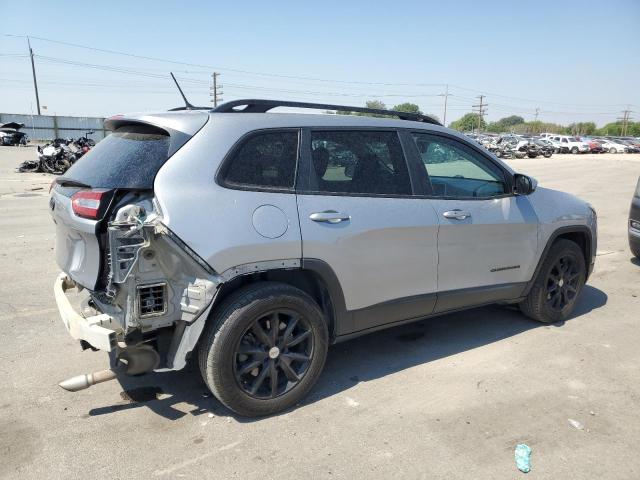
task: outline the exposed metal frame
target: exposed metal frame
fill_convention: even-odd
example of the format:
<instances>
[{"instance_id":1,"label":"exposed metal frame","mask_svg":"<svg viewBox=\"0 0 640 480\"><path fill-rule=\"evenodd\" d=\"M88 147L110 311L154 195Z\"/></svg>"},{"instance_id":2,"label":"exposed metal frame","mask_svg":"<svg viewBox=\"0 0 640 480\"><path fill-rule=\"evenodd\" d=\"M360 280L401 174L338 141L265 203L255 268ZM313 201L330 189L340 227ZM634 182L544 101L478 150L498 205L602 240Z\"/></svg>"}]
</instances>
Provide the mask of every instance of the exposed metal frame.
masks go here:
<instances>
[{"instance_id":1,"label":"exposed metal frame","mask_svg":"<svg viewBox=\"0 0 640 480\"><path fill-rule=\"evenodd\" d=\"M442 124L433 118L427 115L372 108L339 105L289 101L258 99L242 99L224 103L212 109L211 112L224 113L265 113L272 109L279 107L283 107L300 108L322 110L332 110L346 112L368 113L371 114L396 117L402 120L414 121L433 124L442 126ZM245 107L240 109L237 107Z\"/></svg>"}]
</instances>

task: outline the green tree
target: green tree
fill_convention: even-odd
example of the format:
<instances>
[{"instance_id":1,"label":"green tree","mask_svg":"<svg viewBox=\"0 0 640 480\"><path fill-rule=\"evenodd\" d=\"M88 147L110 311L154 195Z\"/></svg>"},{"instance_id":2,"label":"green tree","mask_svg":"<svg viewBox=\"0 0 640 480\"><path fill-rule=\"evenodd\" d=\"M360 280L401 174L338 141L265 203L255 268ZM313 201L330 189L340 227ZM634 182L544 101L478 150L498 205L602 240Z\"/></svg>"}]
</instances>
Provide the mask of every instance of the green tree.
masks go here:
<instances>
[{"instance_id":1,"label":"green tree","mask_svg":"<svg viewBox=\"0 0 640 480\"><path fill-rule=\"evenodd\" d=\"M392 110L408 113L422 114L422 111L420 110L418 105L411 103L407 102L405 103L399 104L393 107Z\"/></svg>"},{"instance_id":2,"label":"green tree","mask_svg":"<svg viewBox=\"0 0 640 480\"><path fill-rule=\"evenodd\" d=\"M382 101L376 100L370 100L366 101L365 108L387 110L386 105ZM380 114L375 114L359 112L340 111L336 111L336 114L341 115L352 115L363 116L382 117L386 117L386 115Z\"/></svg>"},{"instance_id":3,"label":"green tree","mask_svg":"<svg viewBox=\"0 0 640 480\"><path fill-rule=\"evenodd\" d=\"M512 127L525 123L524 118L516 115L511 115L513 116L505 117L495 122L492 122L487 125L487 131L497 133L508 132L512 130Z\"/></svg>"},{"instance_id":4,"label":"green tree","mask_svg":"<svg viewBox=\"0 0 640 480\"><path fill-rule=\"evenodd\" d=\"M482 131L486 128L486 123L483 118L479 119L479 115L476 113L467 113L461 118L450 123L449 128L464 132L474 130L478 128L479 124Z\"/></svg>"},{"instance_id":5,"label":"green tree","mask_svg":"<svg viewBox=\"0 0 640 480\"><path fill-rule=\"evenodd\" d=\"M593 122L579 122L577 123L573 123L568 126L571 134L576 135L592 135L596 130L596 124Z\"/></svg>"},{"instance_id":6,"label":"green tree","mask_svg":"<svg viewBox=\"0 0 640 480\"><path fill-rule=\"evenodd\" d=\"M379 100L368 100L370 101L366 101L366 108L372 109L387 110L386 104ZM386 115L380 114L375 114L358 112L357 115L362 116L382 117L386 117Z\"/></svg>"}]
</instances>

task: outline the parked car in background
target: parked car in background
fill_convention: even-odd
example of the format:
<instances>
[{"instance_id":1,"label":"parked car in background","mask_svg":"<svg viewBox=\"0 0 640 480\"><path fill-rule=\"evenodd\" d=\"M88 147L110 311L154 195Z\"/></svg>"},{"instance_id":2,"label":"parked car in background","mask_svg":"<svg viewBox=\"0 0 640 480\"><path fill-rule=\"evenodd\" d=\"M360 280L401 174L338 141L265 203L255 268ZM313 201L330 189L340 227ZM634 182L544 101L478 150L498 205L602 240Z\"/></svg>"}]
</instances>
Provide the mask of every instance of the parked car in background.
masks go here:
<instances>
[{"instance_id":1,"label":"parked car in background","mask_svg":"<svg viewBox=\"0 0 640 480\"><path fill-rule=\"evenodd\" d=\"M597 140L608 153L625 153L626 145L622 144L615 140L606 138L596 138L596 142Z\"/></svg>"},{"instance_id":2,"label":"parked car in background","mask_svg":"<svg viewBox=\"0 0 640 480\"><path fill-rule=\"evenodd\" d=\"M448 312L494 303L517 304L525 315L547 324L569 318L594 266L597 243L597 216L592 206L570 194L537 186L535 179L518 173L470 139L427 116L355 107L263 100L237 100L212 109L115 116L104 123L112 132L53 183L48 204L56 227L55 257L62 272L54 283L55 298L65 327L84 347L111 351L112 368L132 374L183 369L189 357L196 357L206 385L223 404L241 415L256 416L280 412L302 401L321 375L329 344L388 327ZM344 115L266 114L282 106L359 112L396 118ZM116 377L114 369L62 381L62 387L76 390ZM90 292L82 315L74 308L64 292L76 287Z\"/></svg>"},{"instance_id":3,"label":"parked car in background","mask_svg":"<svg viewBox=\"0 0 640 480\"><path fill-rule=\"evenodd\" d=\"M580 139L589 145L590 153L602 153L606 152L606 150L602 145L602 144L594 139L590 138L584 138L584 137Z\"/></svg>"},{"instance_id":4,"label":"parked car in background","mask_svg":"<svg viewBox=\"0 0 640 480\"><path fill-rule=\"evenodd\" d=\"M628 233L630 249L632 253L636 258L640 259L640 176L632 200L629 216Z\"/></svg>"},{"instance_id":5,"label":"parked car in background","mask_svg":"<svg viewBox=\"0 0 640 480\"><path fill-rule=\"evenodd\" d=\"M0 124L0 144L5 146L26 145L28 141L26 133L20 131L24 124L16 122L7 122L9 123Z\"/></svg>"},{"instance_id":6,"label":"parked car in background","mask_svg":"<svg viewBox=\"0 0 640 480\"><path fill-rule=\"evenodd\" d=\"M558 153L571 153L575 154L582 153L586 153L590 151L589 145L585 142L581 141L579 138L571 136L557 135L550 138L558 144L559 144L560 152Z\"/></svg>"},{"instance_id":7,"label":"parked car in background","mask_svg":"<svg viewBox=\"0 0 640 480\"><path fill-rule=\"evenodd\" d=\"M637 142L627 139L620 139L619 142L620 143L626 147L625 149L625 153L640 153L640 147L637 143Z\"/></svg>"}]
</instances>

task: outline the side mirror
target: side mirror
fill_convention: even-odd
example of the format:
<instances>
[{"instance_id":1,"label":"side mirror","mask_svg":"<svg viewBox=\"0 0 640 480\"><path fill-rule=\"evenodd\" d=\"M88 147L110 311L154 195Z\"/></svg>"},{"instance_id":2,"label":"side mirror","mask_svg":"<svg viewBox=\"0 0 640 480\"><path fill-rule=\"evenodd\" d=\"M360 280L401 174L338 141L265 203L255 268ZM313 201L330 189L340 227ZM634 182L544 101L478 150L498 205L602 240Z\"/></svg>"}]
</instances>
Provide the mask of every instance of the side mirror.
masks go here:
<instances>
[{"instance_id":1,"label":"side mirror","mask_svg":"<svg viewBox=\"0 0 640 480\"><path fill-rule=\"evenodd\" d=\"M519 195L528 195L535 191L537 185L537 181L531 177L521 174L516 173L514 176L514 194Z\"/></svg>"}]
</instances>

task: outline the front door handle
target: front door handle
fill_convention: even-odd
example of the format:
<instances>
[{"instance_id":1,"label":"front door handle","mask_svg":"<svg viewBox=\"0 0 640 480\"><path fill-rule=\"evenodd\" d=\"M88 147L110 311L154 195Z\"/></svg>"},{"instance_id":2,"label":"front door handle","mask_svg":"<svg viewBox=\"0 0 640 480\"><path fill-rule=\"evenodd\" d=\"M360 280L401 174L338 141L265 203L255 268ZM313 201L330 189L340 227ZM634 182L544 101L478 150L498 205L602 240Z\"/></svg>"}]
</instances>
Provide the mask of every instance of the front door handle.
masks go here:
<instances>
[{"instance_id":1,"label":"front door handle","mask_svg":"<svg viewBox=\"0 0 640 480\"><path fill-rule=\"evenodd\" d=\"M313 221L318 222L330 223L334 224L350 220L350 216L333 210L326 210L328 211L317 212L310 214L309 218Z\"/></svg>"},{"instance_id":2,"label":"front door handle","mask_svg":"<svg viewBox=\"0 0 640 480\"><path fill-rule=\"evenodd\" d=\"M453 210L444 212L443 215L446 218L450 219L463 220L471 217L471 213L467 211L464 211L459 209L455 209Z\"/></svg>"}]
</instances>

